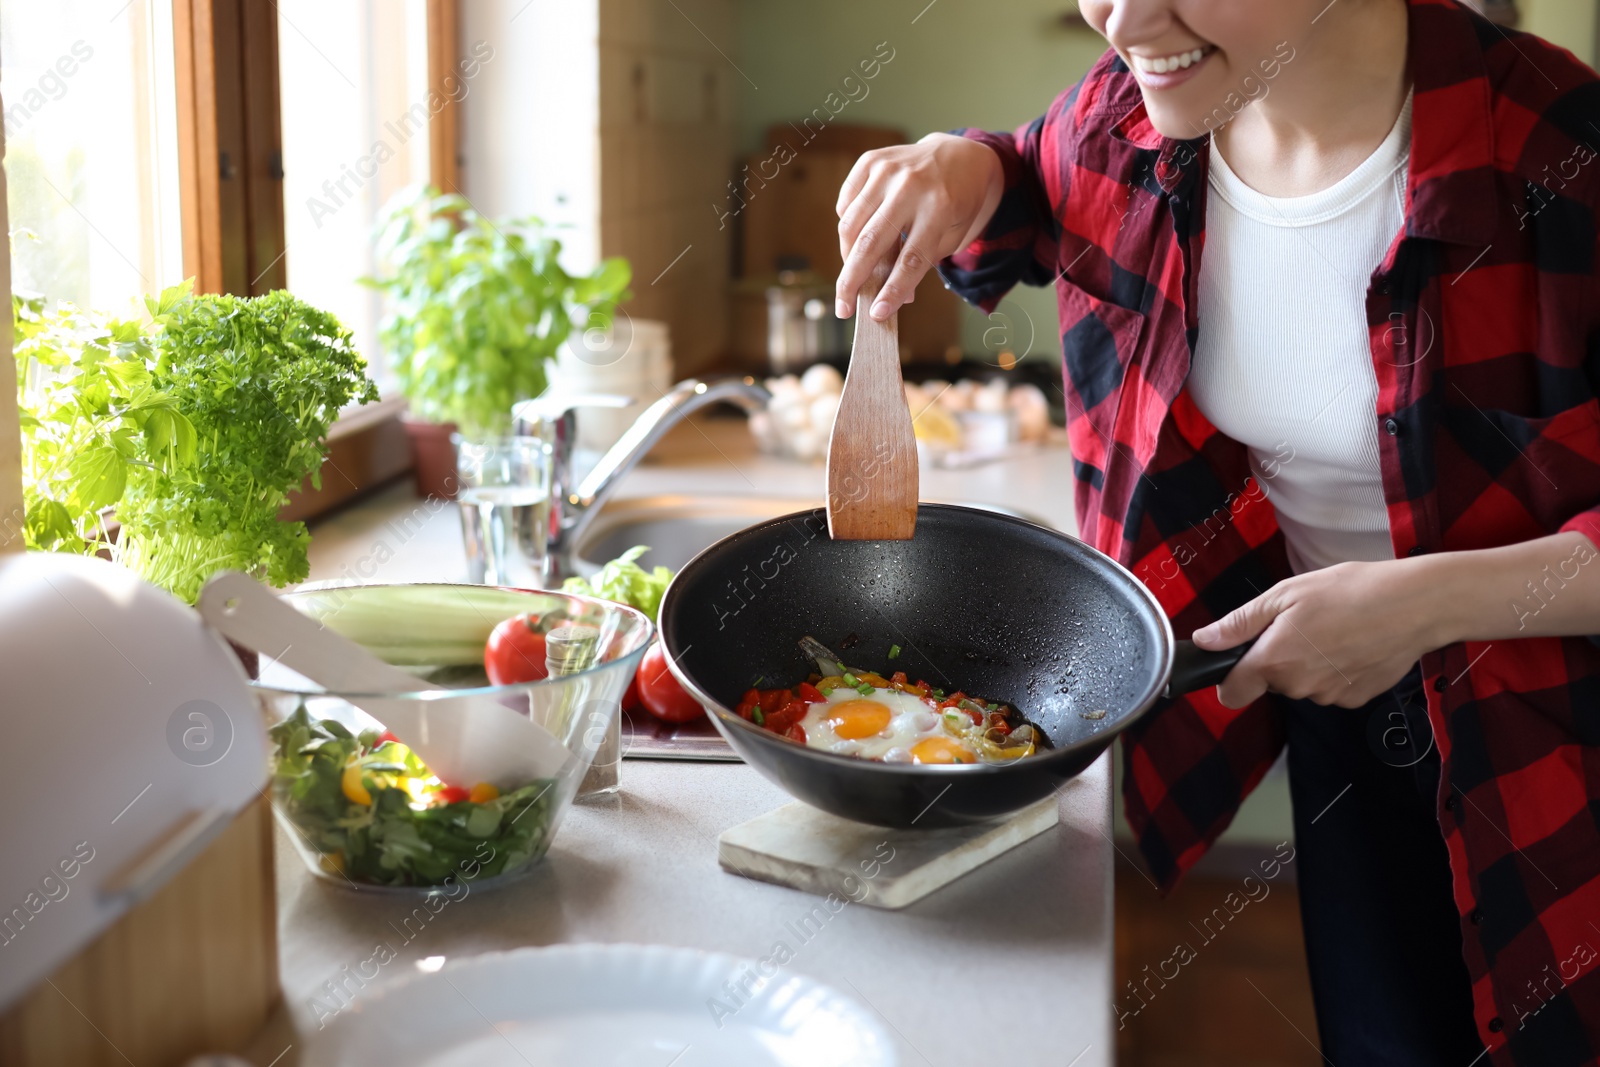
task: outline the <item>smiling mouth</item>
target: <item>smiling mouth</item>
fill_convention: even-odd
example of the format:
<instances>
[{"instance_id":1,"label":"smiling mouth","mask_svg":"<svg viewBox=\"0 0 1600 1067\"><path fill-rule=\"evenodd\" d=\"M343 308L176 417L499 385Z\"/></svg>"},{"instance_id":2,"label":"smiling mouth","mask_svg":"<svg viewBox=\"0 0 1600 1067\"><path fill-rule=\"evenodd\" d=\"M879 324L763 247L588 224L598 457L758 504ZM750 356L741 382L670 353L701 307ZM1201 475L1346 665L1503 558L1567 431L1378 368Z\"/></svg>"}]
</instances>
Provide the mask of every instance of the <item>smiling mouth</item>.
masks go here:
<instances>
[{"instance_id":1,"label":"smiling mouth","mask_svg":"<svg viewBox=\"0 0 1600 1067\"><path fill-rule=\"evenodd\" d=\"M1216 48L1212 45L1208 45L1161 57L1149 57L1137 55L1129 56L1136 71L1143 74L1167 74L1186 69L1201 61Z\"/></svg>"}]
</instances>

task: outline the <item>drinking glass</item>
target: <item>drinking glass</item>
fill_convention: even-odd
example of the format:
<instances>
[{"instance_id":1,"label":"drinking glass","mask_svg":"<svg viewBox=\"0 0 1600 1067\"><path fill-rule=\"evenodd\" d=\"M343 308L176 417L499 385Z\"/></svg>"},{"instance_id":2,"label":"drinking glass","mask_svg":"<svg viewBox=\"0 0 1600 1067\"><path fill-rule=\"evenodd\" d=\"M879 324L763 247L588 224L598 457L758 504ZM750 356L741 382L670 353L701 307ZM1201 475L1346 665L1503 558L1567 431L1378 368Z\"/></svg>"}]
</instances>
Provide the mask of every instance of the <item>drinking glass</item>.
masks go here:
<instances>
[{"instance_id":1,"label":"drinking glass","mask_svg":"<svg viewBox=\"0 0 1600 1067\"><path fill-rule=\"evenodd\" d=\"M467 439L458 434L452 438L457 454L458 498L470 583L540 589L549 581L549 535L551 475L551 445L544 437L530 435Z\"/></svg>"}]
</instances>

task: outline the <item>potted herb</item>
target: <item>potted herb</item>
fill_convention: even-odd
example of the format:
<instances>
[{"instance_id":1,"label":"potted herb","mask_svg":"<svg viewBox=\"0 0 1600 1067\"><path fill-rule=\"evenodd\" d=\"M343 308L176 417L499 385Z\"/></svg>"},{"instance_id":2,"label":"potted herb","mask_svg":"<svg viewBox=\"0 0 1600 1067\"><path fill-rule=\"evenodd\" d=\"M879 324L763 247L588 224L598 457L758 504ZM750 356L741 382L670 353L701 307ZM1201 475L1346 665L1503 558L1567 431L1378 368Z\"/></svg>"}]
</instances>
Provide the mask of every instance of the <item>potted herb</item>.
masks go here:
<instances>
[{"instance_id":1,"label":"potted herb","mask_svg":"<svg viewBox=\"0 0 1600 1067\"><path fill-rule=\"evenodd\" d=\"M536 218L491 221L472 209L465 198L426 188L401 194L387 210L377 246L383 273L363 281L384 293L389 304L379 332L411 411L406 424L413 444L419 494L453 497L455 465L451 434L479 440L510 433L512 406L542 393L547 385L546 366L576 327L608 329L615 304L626 297L631 271L625 258L607 259L588 275L571 275L559 264L561 245Z\"/></svg>"},{"instance_id":2,"label":"potted herb","mask_svg":"<svg viewBox=\"0 0 1600 1067\"><path fill-rule=\"evenodd\" d=\"M280 586L306 578L308 533L303 523L279 521L278 512L292 490L319 479L327 430L345 405L377 399L348 331L333 317L281 291L248 300L226 295L193 296L187 282L146 301L151 320L115 320L68 306L46 314L42 298L13 297L23 442L26 544L33 549L108 554L146 579L192 604L204 582L219 569L238 569ZM108 508L120 528L114 540L106 535Z\"/></svg>"}]
</instances>

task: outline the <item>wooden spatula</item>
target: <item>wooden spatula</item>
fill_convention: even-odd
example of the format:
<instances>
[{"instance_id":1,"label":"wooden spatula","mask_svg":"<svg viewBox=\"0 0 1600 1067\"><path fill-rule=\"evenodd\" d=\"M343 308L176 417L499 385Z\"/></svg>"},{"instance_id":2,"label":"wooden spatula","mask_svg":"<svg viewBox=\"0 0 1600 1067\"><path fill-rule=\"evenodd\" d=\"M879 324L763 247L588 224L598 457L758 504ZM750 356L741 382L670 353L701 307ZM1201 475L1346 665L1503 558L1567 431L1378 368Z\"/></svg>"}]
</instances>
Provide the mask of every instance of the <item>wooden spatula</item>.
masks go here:
<instances>
[{"instance_id":1,"label":"wooden spatula","mask_svg":"<svg viewBox=\"0 0 1600 1067\"><path fill-rule=\"evenodd\" d=\"M897 314L882 323L873 320L868 311L889 270L889 264L882 264L861 288L856 304L854 345L828 449L826 507L831 538L838 540L908 540L914 536L919 483L919 467L911 416L904 398L898 347Z\"/></svg>"}]
</instances>

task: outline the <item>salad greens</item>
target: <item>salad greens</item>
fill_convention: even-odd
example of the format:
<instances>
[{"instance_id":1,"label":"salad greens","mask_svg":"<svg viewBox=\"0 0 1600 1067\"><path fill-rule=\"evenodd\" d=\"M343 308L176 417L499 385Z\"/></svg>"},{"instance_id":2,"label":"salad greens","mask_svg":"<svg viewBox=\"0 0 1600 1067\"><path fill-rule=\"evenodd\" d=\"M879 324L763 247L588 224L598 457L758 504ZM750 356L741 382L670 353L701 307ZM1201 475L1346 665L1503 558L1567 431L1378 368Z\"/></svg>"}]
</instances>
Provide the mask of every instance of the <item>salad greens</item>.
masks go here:
<instances>
[{"instance_id":1,"label":"salad greens","mask_svg":"<svg viewBox=\"0 0 1600 1067\"><path fill-rule=\"evenodd\" d=\"M578 577L567 578L562 588L564 592L587 595L635 607L656 623L662 598L673 574L669 568L659 565L647 572L636 563L637 559L650 550L648 546L640 545L631 548L616 559L607 563L588 580Z\"/></svg>"},{"instance_id":2,"label":"salad greens","mask_svg":"<svg viewBox=\"0 0 1600 1067\"><path fill-rule=\"evenodd\" d=\"M268 731L275 746L273 787L280 808L323 859L324 868L358 882L396 886L438 886L451 877L474 880L514 870L544 854L554 802L554 780L538 780L489 800L450 799L465 791L441 784L407 746L372 729L356 736L335 719L312 720L304 706Z\"/></svg>"},{"instance_id":3,"label":"salad greens","mask_svg":"<svg viewBox=\"0 0 1600 1067\"><path fill-rule=\"evenodd\" d=\"M384 272L362 282L385 293L389 309L379 329L402 389L417 416L436 422L455 423L468 438L510 433L513 404L542 394L547 384L546 365L576 328L607 330L616 304L626 298L631 271L626 259L608 258L587 275L570 275L560 264L561 245L535 217L492 221L475 212L465 198L425 188L401 192L389 207L379 235L378 254Z\"/></svg>"},{"instance_id":4,"label":"salad greens","mask_svg":"<svg viewBox=\"0 0 1600 1067\"><path fill-rule=\"evenodd\" d=\"M289 493L308 479L318 487L326 433L345 404L378 399L348 332L334 317L280 290L257 298L193 294L187 282L146 300L150 321L114 320L67 305L46 314L42 298L13 298L22 419L26 510L25 536L28 547L94 554L109 547L112 558L190 603L210 576L222 569L240 569L279 586L306 578L308 533L302 522L281 522L277 516ZM110 506L122 529L108 546L101 515Z\"/></svg>"}]
</instances>

